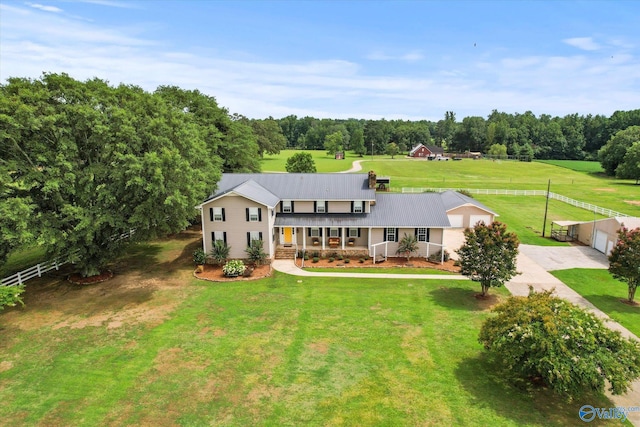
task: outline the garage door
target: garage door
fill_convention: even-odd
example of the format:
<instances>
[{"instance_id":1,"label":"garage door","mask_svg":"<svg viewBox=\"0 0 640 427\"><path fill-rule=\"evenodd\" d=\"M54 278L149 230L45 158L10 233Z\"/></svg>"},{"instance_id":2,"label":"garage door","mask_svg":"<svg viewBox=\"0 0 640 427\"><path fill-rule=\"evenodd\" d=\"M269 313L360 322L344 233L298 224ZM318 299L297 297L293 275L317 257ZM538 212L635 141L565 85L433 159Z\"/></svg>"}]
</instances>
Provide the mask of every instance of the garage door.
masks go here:
<instances>
[{"instance_id":1,"label":"garage door","mask_svg":"<svg viewBox=\"0 0 640 427\"><path fill-rule=\"evenodd\" d=\"M470 215L470 220L469 224L471 228L472 227L476 225L479 221L482 221L487 225L491 223L491 216L489 215Z\"/></svg>"},{"instance_id":2,"label":"garage door","mask_svg":"<svg viewBox=\"0 0 640 427\"><path fill-rule=\"evenodd\" d=\"M463 215L448 215L448 218L452 228L462 228L464 227L463 223L464 225L463 219L464 219Z\"/></svg>"},{"instance_id":3,"label":"garage door","mask_svg":"<svg viewBox=\"0 0 640 427\"><path fill-rule=\"evenodd\" d=\"M599 251L603 253L605 253L607 246L608 235L600 230L596 230L595 233L594 244L594 248Z\"/></svg>"}]
</instances>

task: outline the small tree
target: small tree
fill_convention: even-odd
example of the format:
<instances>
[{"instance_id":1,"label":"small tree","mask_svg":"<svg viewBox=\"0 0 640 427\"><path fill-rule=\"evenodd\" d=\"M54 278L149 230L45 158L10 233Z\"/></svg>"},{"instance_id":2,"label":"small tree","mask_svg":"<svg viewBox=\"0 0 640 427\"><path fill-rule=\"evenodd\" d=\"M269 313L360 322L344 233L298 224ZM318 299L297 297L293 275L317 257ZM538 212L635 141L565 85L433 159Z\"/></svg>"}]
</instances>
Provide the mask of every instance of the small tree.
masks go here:
<instances>
[{"instance_id":1,"label":"small tree","mask_svg":"<svg viewBox=\"0 0 640 427\"><path fill-rule=\"evenodd\" d=\"M221 265L228 259L231 247L222 240L214 240L210 254L211 257L217 265Z\"/></svg>"},{"instance_id":2,"label":"small tree","mask_svg":"<svg viewBox=\"0 0 640 427\"><path fill-rule=\"evenodd\" d=\"M287 172L292 173L316 173L316 168L315 163L310 153L297 153L287 159L286 164L286 168Z\"/></svg>"},{"instance_id":3,"label":"small tree","mask_svg":"<svg viewBox=\"0 0 640 427\"><path fill-rule=\"evenodd\" d=\"M488 154L493 158L506 159L507 157L507 149L506 145L502 144L492 144L488 150Z\"/></svg>"},{"instance_id":4,"label":"small tree","mask_svg":"<svg viewBox=\"0 0 640 427\"><path fill-rule=\"evenodd\" d=\"M608 270L612 275L616 279L627 283L628 289L628 302L633 304L636 290L640 282L640 228L629 230L623 226L618 232L618 240L611 252L608 259L610 263Z\"/></svg>"},{"instance_id":5,"label":"small tree","mask_svg":"<svg viewBox=\"0 0 640 427\"><path fill-rule=\"evenodd\" d=\"M395 254L404 254L407 259L408 263L412 254L418 250L418 244L417 237L413 235L409 235L405 233L399 242L398 247Z\"/></svg>"},{"instance_id":6,"label":"small tree","mask_svg":"<svg viewBox=\"0 0 640 427\"><path fill-rule=\"evenodd\" d=\"M386 145L385 152L386 154L391 156L392 160L396 154L397 155L399 151L398 146L394 143L393 142Z\"/></svg>"},{"instance_id":7,"label":"small tree","mask_svg":"<svg viewBox=\"0 0 640 427\"><path fill-rule=\"evenodd\" d=\"M257 265L261 265L264 260L265 260L267 256L263 248L263 240L251 240L251 243L245 250L250 260Z\"/></svg>"},{"instance_id":8,"label":"small tree","mask_svg":"<svg viewBox=\"0 0 640 427\"><path fill-rule=\"evenodd\" d=\"M512 297L492 310L496 315L487 319L481 328L479 341L495 360L516 379L527 381L534 379L542 380L552 390L571 399L585 392L603 392L607 381L613 394L624 394L634 380L640 377L640 345L637 341L624 339L620 334L609 329L594 315L571 303L551 295L553 291L535 293L531 291L528 297Z\"/></svg>"},{"instance_id":9,"label":"small tree","mask_svg":"<svg viewBox=\"0 0 640 427\"><path fill-rule=\"evenodd\" d=\"M486 296L490 287L499 287L516 275L516 259L518 252L519 241L515 234L506 230L506 225L497 221L487 225L482 222L478 223L473 229L467 228L464 232L466 240L462 247L457 250L462 274L481 284L482 296Z\"/></svg>"}]
</instances>

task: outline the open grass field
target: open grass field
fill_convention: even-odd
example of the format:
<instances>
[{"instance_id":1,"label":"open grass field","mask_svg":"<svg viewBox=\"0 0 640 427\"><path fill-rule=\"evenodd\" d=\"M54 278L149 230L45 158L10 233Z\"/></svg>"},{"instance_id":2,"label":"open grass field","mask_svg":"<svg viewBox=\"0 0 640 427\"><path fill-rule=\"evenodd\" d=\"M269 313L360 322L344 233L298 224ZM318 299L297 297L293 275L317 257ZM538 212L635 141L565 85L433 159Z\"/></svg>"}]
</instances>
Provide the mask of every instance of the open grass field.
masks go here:
<instances>
[{"instance_id":1,"label":"open grass field","mask_svg":"<svg viewBox=\"0 0 640 427\"><path fill-rule=\"evenodd\" d=\"M326 151L314 150L306 150L306 152L311 154L315 163L318 172L338 172L350 169L353 161L366 159L351 152L345 152L345 159L337 160L332 156L327 154ZM286 172L286 163L287 159L297 153L302 152L301 150L283 150L277 155L265 155L262 161L262 172ZM367 157L370 161L371 156ZM381 155L377 158L383 158Z\"/></svg>"},{"instance_id":2,"label":"open grass field","mask_svg":"<svg viewBox=\"0 0 640 427\"><path fill-rule=\"evenodd\" d=\"M580 172L596 174L603 174L604 170L599 162L595 161L588 161L566 160L535 160L538 162L554 165L556 166L568 168L568 169Z\"/></svg>"},{"instance_id":3,"label":"open grass field","mask_svg":"<svg viewBox=\"0 0 640 427\"><path fill-rule=\"evenodd\" d=\"M569 404L541 389L519 389L507 384L497 367L487 360L476 338L482 321L489 315L488 307L506 295L506 289L492 289L493 298L487 301L474 298L478 286L470 281L352 280L329 278L298 278L281 274L257 281L226 283L200 282L192 277L191 253L200 244L197 232L138 246L111 267L116 276L108 282L84 286L71 285L61 276L32 281L27 287L25 308L11 308L0 313L0 417L3 425L20 426L162 426L249 425L272 426L462 425L469 426L563 426L580 424L578 410L585 402L600 408L613 406L605 396L586 396Z\"/></svg>"},{"instance_id":4,"label":"open grass field","mask_svg":"<svg viewBox=\"0 0 640 427\"><path fill-rule=\"evenodd\" d=\"M601 269L570 269L550 272L556 277L584 297L614 320L619 323L637 336L640 336L640 306L631 306L620 301L627 299L627 284L614 279L607 270ZM638 298L640 294L636 294Z\"/></svg>"}]
</instances>

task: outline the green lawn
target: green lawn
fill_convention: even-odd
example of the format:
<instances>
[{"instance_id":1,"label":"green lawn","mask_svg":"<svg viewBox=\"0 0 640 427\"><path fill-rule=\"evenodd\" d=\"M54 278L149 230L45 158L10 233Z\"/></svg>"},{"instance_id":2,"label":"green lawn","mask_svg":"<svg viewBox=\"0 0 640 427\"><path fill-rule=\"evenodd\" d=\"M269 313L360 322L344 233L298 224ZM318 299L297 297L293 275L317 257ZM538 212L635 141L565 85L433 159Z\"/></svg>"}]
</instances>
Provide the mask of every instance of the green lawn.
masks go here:
<instances>
[{"instance_id":1,"label":"green lawn","mask_svg":"<svg viewBox=\"0 0 640 427\"><path fill-rule=\"evenodd\" d=\"M45 252L43 247L35 246L30 247L23 247L10 253L6 263L0 265L0 278L6 277L14 274L24 269L31 267L36 264L46 261L44 257Z\"/></svg>"},{"instance_id":2,"label":"green lawn","mask_svg":"<svg viewBox=\"0 0 640 427\"><path fill-rule=\"evenodd\" d=\"M362 157L352 152L345 152L345 159L337 160L332 155L328 155L326 151L314 150L305 150L304 152L311 153L318 172L339 172L349 170L352 166L353 161L358 160L371 160L371 156L366 157ZM262 172L286 172L286 160L296 153L303 152L300 150L283 150L277 155L265 155L262 161ZM375 156L381 159L382 156Z\"/></svg>"},{"instance_id":3,"label":"green lawn","mask_svg":"<svg viewBox=\"0 0 640 427\"><path fill-rule=\"evenodd\" d=\"M27 286L26 307L6 309L0 315L0 418L5 425L125 426L130 425L238 426L377 425L561 426L579 424L578 408L586 402L600 408L613 406L604 396L586 396L568 404L542 389L524 390L507 385L498 368L487 360L477 338L481 323L488 315L488 302L473 298L479 287L471 281L425 281L374 279L298 278L278 273L263 280L222 283L203 282L192 278L191 252L199 245L196 233L169 240L136 246L128 255L111 267L116 276L109 282L78 287L55 277L33 281ZM505 298L505 288L490 291L497 297Z\"/></svg>"},{"instance_id":4,"label":"green lawn","mask_svg":"<svg viewBox=\"0 0 640 427\"><path fill-rule=\"evenodd\" d=\"M549 164L566 168L576 171L580 172L596 174L600 173L604 173L604 170L599 162L595 161L588 161L566 160L535 160L542 163Z\"/></svg>"},{"instance_id":5,"label":"green lawn","mask_svg":"<svg viewBox=\"0 0 640 427\"><path fill-rule=\"evenodd\" d=\"M550 272L556 277L584 297L614 320L619 323L637 336L640 336L640 307L634 307L623 303L619 300L626 300L628 289L625 283L613 279L607 270L603 269L569 269Z\"/></svg>"}]
</instances>

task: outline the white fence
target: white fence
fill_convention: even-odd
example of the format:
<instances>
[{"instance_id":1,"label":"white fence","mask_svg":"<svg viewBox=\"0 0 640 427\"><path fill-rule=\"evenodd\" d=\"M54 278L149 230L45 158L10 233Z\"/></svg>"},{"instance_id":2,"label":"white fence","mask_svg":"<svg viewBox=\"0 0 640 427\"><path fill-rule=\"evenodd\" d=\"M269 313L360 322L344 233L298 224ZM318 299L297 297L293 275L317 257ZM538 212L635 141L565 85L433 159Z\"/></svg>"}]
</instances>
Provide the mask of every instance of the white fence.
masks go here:
<instances>
[{"instance_id":1,"label":"white fence","mask_svg":"<svg viewBox=\"0 0 640 427\"><path fill-rule=\"evenodd\" d=\"M71 252L67 257L59 257L52 260L41 263L4 278L0 279L0 286L13 286L22 284L28 280L36 277L40 277L45 273L53 270L57 270L62 266L71 262L71 260L79 254L79 250ZM121 234L112 236L111 240L119 240L128 238L135 233L135 229L130 229L129 231Z\"/></svg>"},{"instance_id":2,"label":"white fence","mask_svg":"<svg viewBox=\"0 0 640 427\"><path fill-rule=\"evenodd\" d=\"M403 193L441 192L448 191L463 191L470 194L491 195L503 195L526 196L547 196L547 190L518 190L496 189L473 189L439 188L402 188ZM557 193L549 192L549 198L563 202L573 206L577 207L609 217L629 217L629 215L616 211L566 197Z\"/></svg>"}]
</instances>

